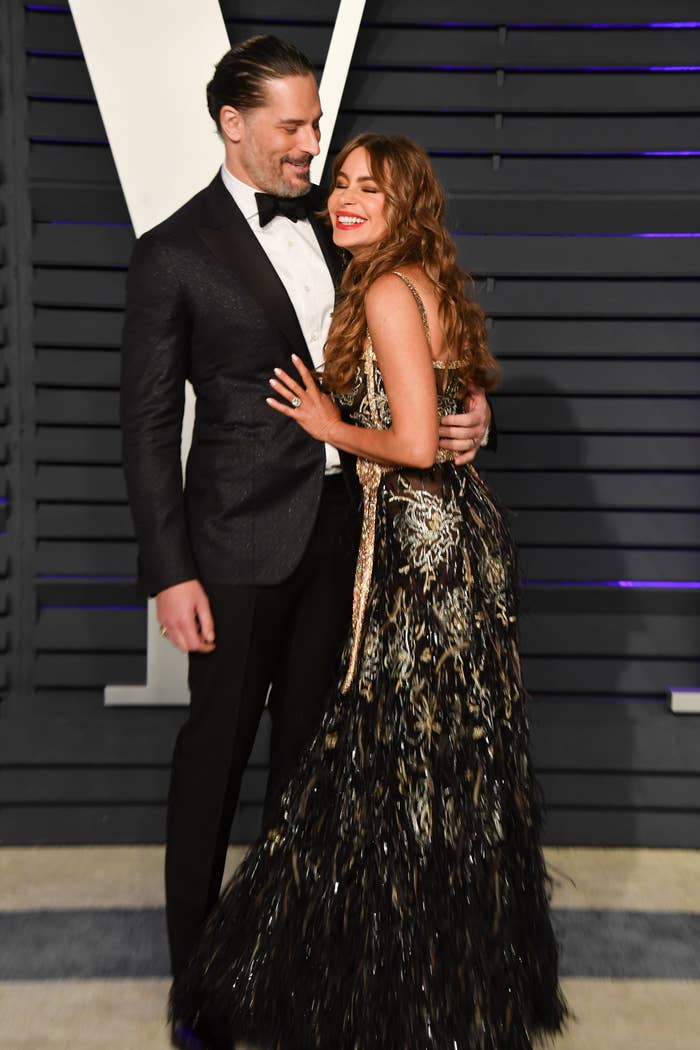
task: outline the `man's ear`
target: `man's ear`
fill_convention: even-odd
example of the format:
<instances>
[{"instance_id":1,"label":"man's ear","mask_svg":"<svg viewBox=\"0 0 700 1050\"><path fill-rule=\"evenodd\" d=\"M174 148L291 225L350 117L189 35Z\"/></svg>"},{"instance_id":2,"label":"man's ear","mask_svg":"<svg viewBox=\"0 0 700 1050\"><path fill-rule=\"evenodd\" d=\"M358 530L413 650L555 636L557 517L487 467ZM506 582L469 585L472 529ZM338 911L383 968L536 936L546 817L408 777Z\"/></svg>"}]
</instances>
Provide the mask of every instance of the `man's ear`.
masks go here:
<instances>
[{"instance_id":1,"label":"man's ear","mask_svg":"<svg viewBox=\"0 0 700 1050\"><path fill-rule=\"evenodd\" d=\"M220 111L219 116L219 122L222 136L227 140L237 143L241 140L243 133L243 118L241 112L234 107L228 106L223 106Z\"/></svg>"}]
</instances>

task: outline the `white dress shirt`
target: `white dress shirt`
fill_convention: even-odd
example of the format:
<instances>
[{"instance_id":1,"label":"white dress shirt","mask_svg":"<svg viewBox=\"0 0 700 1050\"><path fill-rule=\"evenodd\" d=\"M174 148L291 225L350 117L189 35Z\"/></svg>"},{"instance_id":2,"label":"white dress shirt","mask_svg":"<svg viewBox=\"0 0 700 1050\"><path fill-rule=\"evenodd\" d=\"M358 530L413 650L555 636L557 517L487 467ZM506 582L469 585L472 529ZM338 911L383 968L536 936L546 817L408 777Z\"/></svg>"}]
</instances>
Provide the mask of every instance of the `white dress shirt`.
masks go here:
<instances>
[{"instance_id":1,"label":"white dress shirt","mask_svg":"<svg viewBox=\"0 0 700 1050\"><path fill-rule=\"evenodd\" d=\"M222 165L221 173L224 184L242 213L280 278L293 305L315 368L323 367L323 351L329 329L335 296L333 283L315 233L308 219L295 222L278 214L262 228L259 223L256 190L234 176ZM334 473L340 470L340 460L338 450L326 443L326 473ZM297 378L291 359L287 366L288 373Z\"/></svg>"}]
</instances>

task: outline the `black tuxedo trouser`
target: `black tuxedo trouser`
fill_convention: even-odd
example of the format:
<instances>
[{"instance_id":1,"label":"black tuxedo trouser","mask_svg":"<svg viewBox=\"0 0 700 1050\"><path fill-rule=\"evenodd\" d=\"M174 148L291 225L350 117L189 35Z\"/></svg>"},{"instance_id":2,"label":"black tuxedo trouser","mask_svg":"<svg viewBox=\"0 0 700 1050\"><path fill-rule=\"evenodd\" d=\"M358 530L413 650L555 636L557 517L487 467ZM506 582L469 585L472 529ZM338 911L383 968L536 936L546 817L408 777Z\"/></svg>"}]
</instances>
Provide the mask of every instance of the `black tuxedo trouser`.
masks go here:
<instances>
[{"instance_id":1,"label":"black tuxedo trouser","mask_svg":"<svg viewBox=\"0 0 700 1050\"><path fill-rule=\"evenodd\" d=\"M280 796L297 765L303 747L314 735L338 673L338 658L350 624L353 578L357 545L357 521L341 474L326 478L317 520L303 559L289 578L277 585L240 587L203 581L212 607L216 633L216 650L209 654L191 654L189 669L190 715L178 734L173 757L168 809L166 863L166 908L173 975L179 975L196 946L205 920L220 891L231 827L243 777L267 696L272 723L270 769L263 816L264 830L274 825Z\"/></svg>"}]
</instances>

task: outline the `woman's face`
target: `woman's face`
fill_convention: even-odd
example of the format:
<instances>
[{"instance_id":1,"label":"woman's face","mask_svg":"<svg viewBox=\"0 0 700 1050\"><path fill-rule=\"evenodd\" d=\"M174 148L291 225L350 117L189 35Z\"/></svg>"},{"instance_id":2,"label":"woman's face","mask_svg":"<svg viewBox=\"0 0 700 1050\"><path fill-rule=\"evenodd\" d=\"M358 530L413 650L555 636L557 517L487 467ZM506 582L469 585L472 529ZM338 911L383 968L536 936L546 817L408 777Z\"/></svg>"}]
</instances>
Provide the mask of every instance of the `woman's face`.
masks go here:
<instances>
[{"instance_id":1,"label":"woman's face","mask_svg":"<svg viewBox=\"0 0 700 1050\"><path fill-rule=\"evenodd\" d=\"M328 200L328 207L333 227L333 239L335 244L355 255L362 254L384 237L387 231L387 224L385 216L385 194L380 190L371 174L368 152L362 147L358 147L347 156L336 178L336 182Z\"/></svg>"}]
</instances>

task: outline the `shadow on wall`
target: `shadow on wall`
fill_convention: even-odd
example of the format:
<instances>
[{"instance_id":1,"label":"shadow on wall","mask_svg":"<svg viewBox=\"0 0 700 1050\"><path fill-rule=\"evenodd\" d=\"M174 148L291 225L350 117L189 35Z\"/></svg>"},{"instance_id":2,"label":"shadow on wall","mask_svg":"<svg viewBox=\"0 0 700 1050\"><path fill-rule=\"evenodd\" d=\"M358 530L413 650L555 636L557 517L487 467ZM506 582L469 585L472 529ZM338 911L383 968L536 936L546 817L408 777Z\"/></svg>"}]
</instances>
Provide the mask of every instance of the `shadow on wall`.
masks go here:
<instances>
[{"instance_id":1,"label":"shadow on wall","mask_svg":"<svg viewBox=\"0 0 700 1050\"><path fill-rule=\"evenodd\" d=\"M641 710L660 703L660 696L638 696L630 684L638 676L629 669L635 658L635 616L629 600L638 596L600 583L624 578L626 559L619 515L607 497L597 455L602 436L586 433L580 398L571 398L545 375L517 378L517 360L503 362L503 384L494 399L499 431L499 450L494 457L483 456L478 466L508 508L520 553L523 584L521 634L525 681L533 699L533 755L547 805L546 840L558 844L632 844L643 839L637 816L636 737Z\"/></svg>"}]
</instances>

